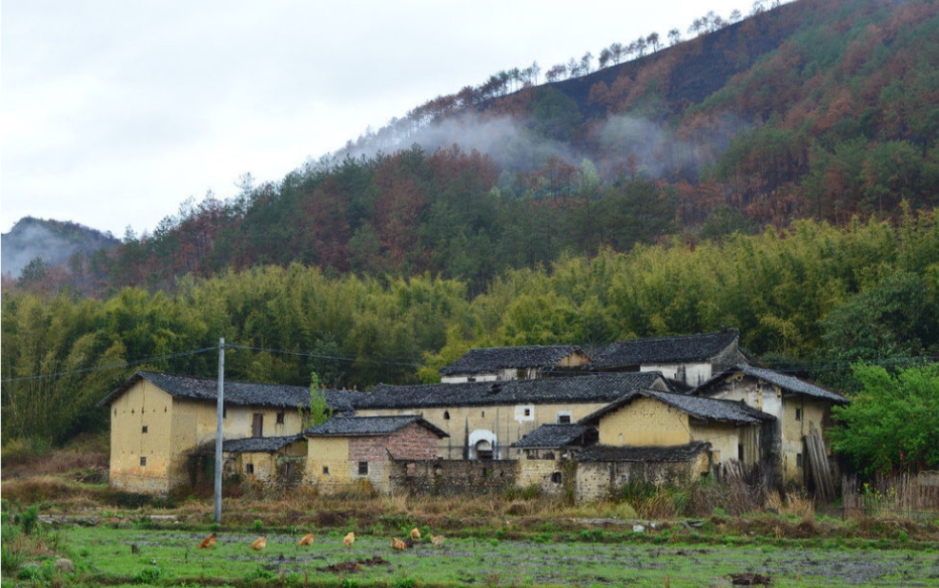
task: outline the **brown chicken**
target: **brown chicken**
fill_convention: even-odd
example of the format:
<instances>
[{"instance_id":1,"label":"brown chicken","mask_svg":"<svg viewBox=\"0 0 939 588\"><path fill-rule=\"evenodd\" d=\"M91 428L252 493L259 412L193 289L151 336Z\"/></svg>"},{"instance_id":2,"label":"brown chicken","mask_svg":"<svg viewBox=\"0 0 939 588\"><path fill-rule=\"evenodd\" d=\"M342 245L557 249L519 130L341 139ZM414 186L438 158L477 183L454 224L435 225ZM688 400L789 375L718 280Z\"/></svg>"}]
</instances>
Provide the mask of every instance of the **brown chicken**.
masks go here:
<instances>
[{"instance_id":1,"label":"brown chicken","mask_svg":"<svg viewBox=\"0 0 939 588\"><path fill-rule=\"evenodd\" d=\"M347 547L351 547L353 544L355 540L354 532L349 532L345 537L343 541L344 545Z\"/></svg>"},{"instance_id":2,"label":"brown chicken","mask_svg":"<svg viewBox=\"0 0 939 588\"><path fill-rule=\"evenodd\" d=\"M396 538L391 538L391 547L395 550L400 551L405 551L408 547L406 543Z\"/></svg>"},{"instance_id":3,"label":"brown chicken","mask_svg":"<svg viewBox=\"0 0 939 588\"><path fill-rule=\"evenodd\" d=\"M216 536L217 535L213 534L203 539L198 548L199 549L206 549L211 548L215 545L216 541Z\"/></svg>"},{"instance_id":4,"label":"brown chicken","mask_svg":"<svg viewBox=\"0 0 939 588\"><path fill-rule=\"evenodd\" d=\"M444 544L445 538L444 536L440 535L436 536L432 535L430 535L430 539L432 543L435 547L440 547Z\"/></svg>"},{"instance_id":5,"label":"brown chicken","mask_svg":"<svg viewBox=\"0 0 939 588\"><path fill-rule=\"evenodd\" d=\"M302 538L298 543L301 546L305 546L312 545L314 541L314 533L309 533Z\"/></svg>"},{"instance_id":6,"label":"brown chicken","mask_svg":"<svg viewBox=\"0 0 939 588\"><path fill-rule=\"evenodd\" d=\"M260 537L253 542L250 546L251 550L259 551L263 550L266 546L266 537Z\"/></svg>"},{"instance_id":7,"label":"brown chicken","mask_svg":"<svg viewBox=\"0 0 939 588\"><path fill-rule=\"evenodd\" d=\"M411 530L410 535L412 539L416 540L420 540L421 538L421 534L418 528L417 529L416 527Z\"/></svg>"}]
</instances>

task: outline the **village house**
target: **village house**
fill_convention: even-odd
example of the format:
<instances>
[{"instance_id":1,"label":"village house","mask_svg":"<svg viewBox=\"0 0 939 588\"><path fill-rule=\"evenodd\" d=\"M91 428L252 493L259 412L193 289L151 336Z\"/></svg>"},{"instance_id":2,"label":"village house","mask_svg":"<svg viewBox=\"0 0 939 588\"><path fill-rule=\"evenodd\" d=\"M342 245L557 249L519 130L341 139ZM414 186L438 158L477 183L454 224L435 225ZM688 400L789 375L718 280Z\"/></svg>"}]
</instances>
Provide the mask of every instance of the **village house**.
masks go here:
<instances>
[{"instance_id":1,"label":"village house","mask_svg":"<svg viewBox=\"0 0 939 588\"><path fill-rule=\"evenodd\" d=\"M591 352L592 361L584 367L589 371L639 372L658 371L666 378L688 388L699 385L710 379L713 374L735 365L748 362L748 357L739 349L739 332L735 329L725 329L712 333L627 340L600 347Z\"/></svg>"},{"instance_id":2,"label":"village house","mask_svg":"<svg viewBox=\"0 0 939 588\"><path fill-rule=\"evenodd\" d=\"M108 406L111 417L110 484L116 488L132 492L165 493L177 486L194 483L199 474L198 464L191 458L198 450L214 442L217 428L217 383L216 379L191 377L144 371L139 371L99 402L98 406ZM299 435L305 427L303 408L309 404L310 394L307 387L225 381L223 436L225 440ZM352 401L356 393L329 390L325 391L327 405L337 413L352 411Z\"/></svg>"},{"instance_id":3,"label":"village house","mask_svg":"<svg viewBox=\"0 0 939 588\"><path fill-rule=\"evenodd\" d=\"M590 358L578 347L567 345L555 346L528 346L472 349L454 363L441 369L441 383L453 383L502 381L539 378L548 370L580 367L590 362Z\"/></svg>"},{"instance_id":4,"label":"village house","mask_svg":"<svg viewBox=\"0 0 939 588\"><path fill-rule=\"evenodd\" d=\"M527 484L536 484L547 492L558 492L567 470L575 489L575 495L581 498L598 498L627 483L655 484L686 482L708 473L733 459L748 467L760 462L763 451L762 435L774 429L766 424L774 422L775 418L737 402L647 390L642 390L627 395L580 420L576 425L542 427L513 445L523 450L524 458L520 468L520 479ZM577 467L564 466L575 462Z\"/></svg>"},{"instance_id":5,"label":"village house","mask_svg":"<svg viewBox=\"0 0 939 588\"><path fill-rule=\"evenodd\" d=\"M765 436L770 443L765 450L765 460L780 477L782 482L804 485L809 481L807 477L807 466L819 469L815 476L825 475L830 468L827 457L824 463L808 463L807 450L814 448L815 455L830 455L824 447L823 431L831 425L831 407L849 403L845 397L794 377L774 371L741 364L721 371L691 392L695 396L738 401L774 417L773 434Z\"/></svg>"},{"instance_id":6,"label":"village house","mask_svg":"<svg viewBox=\"0 0 939 588\"><path fill-rule=\"evenodd\" d=\"M408 414L419 414L449 435L440 441L439 454L445 459L516 459L521 451L510 446L543 424L574 422L636 390L670 390L665 380L658 372L615 374L589 374L580 376L487 382L393 386L381 385L356 400L356 414L360 416L388 416Z\"/></svg>"},{"instance_id":7,"label":"village house","mask_svg":"<svg viewBox=\"0 0 939 588\"><path fill-rule=\"evenodd\" d=\"M437 460L439 440L448 437L447 433L417 415L398 415L400 416L334 417L319 425L307 429L304 434L308 441L304 483L316 486L322 492L329 493L348 488L356 483L367 482L371 489L381 492L391 491L392 466L396 461Z\"/></svg>"},{"instance_id":8,"label":"village house","mask_svg":"<svg viewBox=\"0 0 939 588\"><path fill-rule=\"evenodd\" d=\"M788 375L747 365L735 329L712 333L629 341L597 349L593 363L578 347L560 346L472 350L444 372L450 383L418 385L379 385L368 393L325 390L327 403L336 415L326 423L304 430L310 391L305 387L225 381L224 472L268 484L314 484L328 492L365 480L378 491L444 492L497 490L514 485L536 484L546 492L571 492L582 498L597 497L631 480L661 483L706 475L732 462L748 468L758 465L773 476L769 483L810 485L831 477L823 433L828 426L832 406L848 403L844 397ZM216 380L141 371L135 374L99 403L111 412L111 484L126 491L162 493L205 476L216 437Z\"/></svg>"}]
</instances>

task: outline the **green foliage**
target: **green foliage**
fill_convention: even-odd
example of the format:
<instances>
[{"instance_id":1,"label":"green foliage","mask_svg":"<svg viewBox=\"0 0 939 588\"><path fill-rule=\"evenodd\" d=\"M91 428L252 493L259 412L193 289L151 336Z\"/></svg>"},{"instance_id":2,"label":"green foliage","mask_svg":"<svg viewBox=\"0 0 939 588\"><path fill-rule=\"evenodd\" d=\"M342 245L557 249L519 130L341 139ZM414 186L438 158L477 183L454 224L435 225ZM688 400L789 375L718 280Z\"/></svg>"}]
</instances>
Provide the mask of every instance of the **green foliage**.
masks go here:
<instances>
[{"instance_id":1,"label":"green foliage","mask_svg":"<svg viewBox=\"0 0 939 588\"><path fill-rule=\"evenodd\" d=\"M939 420L939 364L919 367L909 367L892 374L884 367L864 365L855 366L854 375L863 388L847 407L837 407L833 410L839 425L830 431L834 450L848 457L859 470L865 474L906 472L939 468L939 429L936 425Z\"/></svg>"},{"instance_id":2,"label":"green foliage","mask_svg":"<svg viewBox=\"0 0 939 588\"><path fill-rule=\"evenodd\" d=\"M132 578L133 582L139 584L153 584L159 581L162 577L162 569L156 566L148 566L135 573Z\"/></svg>"},{"instance_id":3,"label":"green foliage","mask_svg":"<svg viewBox=\"0 0 939 588\"><path fill-rule=\"evenodd\" d=\"M328 404L326 398L325 389L320 383L318 375L315 372L311 374L310 395L310 399L308 404L309 418L309 426L314 426L322 423L328 420L332 414L332 410Z\"/></svg>"}]
</instances>

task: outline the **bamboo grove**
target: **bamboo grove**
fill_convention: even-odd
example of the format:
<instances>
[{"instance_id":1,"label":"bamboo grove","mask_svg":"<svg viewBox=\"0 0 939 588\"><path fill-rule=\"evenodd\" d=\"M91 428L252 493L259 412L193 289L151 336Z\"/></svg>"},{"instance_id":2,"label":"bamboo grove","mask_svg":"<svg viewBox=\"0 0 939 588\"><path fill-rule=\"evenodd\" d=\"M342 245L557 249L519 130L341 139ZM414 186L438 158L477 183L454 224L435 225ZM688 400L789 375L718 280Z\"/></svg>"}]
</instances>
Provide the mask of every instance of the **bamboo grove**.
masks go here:
<instances>
[{"instance_id":1,"label":"bamboo grove","mask_svg":"<svg viewBox=\"0 0 939 588\"><path fill-rule=\"evenodd\" d=\"M550 265L506 271L478 294L470 294L466 282L426 274L410 277L329 276L316 267L268 265L201 278L190 275L179 279L173 294L126 288L100 299L84 297L67 288L54 293L5 292L2 302L2 398L3 440L36 437L59 443L81 432L106 427L107 415L94 404L138 368L212 377L216 369L216 347L220 336L237 347L226 352L228 378L307 385L314 371L327 386L365 389L379 382L396 383L434 380L437 370L474 346L572 343L589 346L628 338L711 331L724 327L739 328L744 349L774 367L819 380L851 394L856 386L848 365L862 359L891 367L939 355L939 211L907 213L897 223L856 220L841 228L814 221L798 221L785 231L768 230L758 235L733 234L721 240L638 246L627 254L604 249L594 256L564 256Z\"/></svg>"}]
</instances>

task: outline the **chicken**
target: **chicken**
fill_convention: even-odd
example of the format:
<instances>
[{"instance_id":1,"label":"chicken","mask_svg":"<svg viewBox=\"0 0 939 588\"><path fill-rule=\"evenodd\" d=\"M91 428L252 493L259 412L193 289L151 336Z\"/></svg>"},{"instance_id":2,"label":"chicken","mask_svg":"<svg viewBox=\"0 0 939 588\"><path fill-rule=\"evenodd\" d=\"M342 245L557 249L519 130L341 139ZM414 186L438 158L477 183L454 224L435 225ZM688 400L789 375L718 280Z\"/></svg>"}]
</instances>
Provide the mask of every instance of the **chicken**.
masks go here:
<instances>
[{"instance_id":1,"label":"chicken","mask_svg":"<svg viewBox=\"0 0 939 588\"><path fill-rule=\"evenodd\" d=\"M391 547L395 550L400 551L405 551L408 547L406 543L396 538L392 538L391 543Z\"/></svg>"},{"instance_id":2,"label":"chicken","mask_svg":"<svg viewBox=\"0 0 939 588\"><path fill-rule=\"evenodd\" d=\"M212 534L201 541L198 549L206 549L211 548L215 545L216 541L216 534Z\"/></svg>"},{"instance_id":3,"label":"chicken","mask_svg":"<svg viewBox=\"0 0 939 588\"><path fill-rule=\"evenodd\" d=\"M347 534L343 540L344 545L347 547L351 547L355 541L355 537L354 532L351 532Z\"/></svg>"},{"instance_id":4,"label":"chicken","mask_svg":"<svg viewBox=\"0 0 939 588\"><path fill-rule=\"evenodd\" d=\"M253 542L250 546L251 550L259 551L263 550L266 546L266 537L260 537Z\"/></svg>"},{"instance_id":5,"label":"chicken","mask_svg":"<svg viewBox=\"0 0 939 588\"><path fill-rule=\"evenodd\" d=\"M440 547L444 544L445 538L444 536L440 535L436 536L432 535L430 535L430 539L432 543L435 547Z\"/></svg>"},{"instance_id":6,"label":"chicken","mask_svg":"<svg viewBox=\"0 0 939 588\"><path fill-rule=\"evenodd\" d=\"M418 528L416 527L411 530L410 535L412 539L416 540L420 540L421 538L421 534Z\"/></svg>"},{"instance_id":7,"label":"chicken","mask_svg":"<svg viewBox=\"0 0 939 588\"><path fill-rule=\"evenodd\" d=\"M314 541L314 533L309 533L302 538L298 543L301 546L305 546L312 545Z\"/></svg>"}]
</instances>

